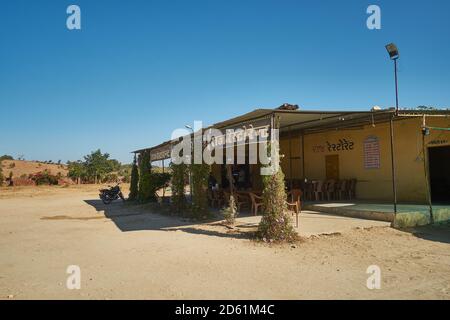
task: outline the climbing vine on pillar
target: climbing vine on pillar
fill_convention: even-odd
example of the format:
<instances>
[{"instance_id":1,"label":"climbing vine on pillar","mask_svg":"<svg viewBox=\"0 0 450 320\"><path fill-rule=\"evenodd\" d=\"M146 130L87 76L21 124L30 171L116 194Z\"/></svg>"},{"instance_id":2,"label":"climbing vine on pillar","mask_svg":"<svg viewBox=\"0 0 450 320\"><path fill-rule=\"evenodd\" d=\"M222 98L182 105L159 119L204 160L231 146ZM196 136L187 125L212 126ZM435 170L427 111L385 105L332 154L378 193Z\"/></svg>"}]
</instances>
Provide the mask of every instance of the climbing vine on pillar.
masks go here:
<instances>
[{"instance_id":1,"label":"climbing vine on pillar","mask_svg":"<svg viewBox=\"0 0 450 320\"><path fill-rule=\"evenodd\" d=\"M207 194L208 192L208 179L211 167L209 165L202 163L204 164L191 164L190 168L192 176L192 195L193 195L191 211L192 213L192 217L196 219L203 219L209 217L208 202Z\"/></svg>"},{"instance_id":2,"label":"climbing vine on pillar","mask_svg":"<svg viewBox=\"0 0 450 320\"><path fill-rule=\"evenodd\" d=\"M139 161L139 175L138 198L139 202L156 201L155 189L153 185L152 177L151 172L151 168L150 151L146 150L140 154Z\"/></svg>"},{"instance_id":3,"label":"climbing vine on pillar","mask_svg":"<svg viewBox=\"0 0 450 320\"><path fill-rule=\"evenodd\" d=\"M136 155L135 154L132 166L131 174L130 187L130 191L129 195L128 200L133 201L137 199L138 195L138 191L139 175L136 157Z\"/></svg>"},{"instance_id":4,"label":"climbing vine on pillar","mask_svg":"<svg viewBox=\"0 0 450 320\"><path fill-rule=\"evenodd\" d=\"M170 166L172 172L171 187L172 193L171 197L173 209L174 213L183 213L186 211L187 205L185 194L185 184L187 177L187 167L185 163L177 164L171 163Z\"/></svg>"}]
</instances>

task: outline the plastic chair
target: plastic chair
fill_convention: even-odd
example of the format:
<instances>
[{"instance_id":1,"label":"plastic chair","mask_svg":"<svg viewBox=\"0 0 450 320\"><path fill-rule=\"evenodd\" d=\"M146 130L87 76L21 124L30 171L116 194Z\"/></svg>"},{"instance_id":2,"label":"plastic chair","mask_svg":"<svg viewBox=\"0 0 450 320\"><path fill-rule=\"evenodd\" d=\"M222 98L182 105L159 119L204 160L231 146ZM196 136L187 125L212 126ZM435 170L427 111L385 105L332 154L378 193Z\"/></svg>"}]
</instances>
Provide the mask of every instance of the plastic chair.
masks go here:
<instances>
[{"instance_id":1,"label":"plastic chair","mask_svg":"<svg viewBox=\"0 0 450 320\"><path fill-rule=\"evenodd\" d=\"M263 199L262 197L250 192L249 195L252 203L251 205L251 209L252 213L256 216L259 208L261 208L264 206Z\"/></svg>"},{"instance_id":2,"label":"plastic chair","mask_svg":"<svg viewBox=\"0 0 450 320\"><path fill-rule=\"evenodd\" d=\"M347 184L348 184L347 180L340 180L337 184L336 191L335 189L336 199L340 200L344 200L346 198L347 194Z\"/></svg>"},{"instance_id":3,"label":"plastic chair","mask_svg":"<svg viewBox=\"0 0 450 320\"><path fill-rule=\"evenodd\" d=\"M324 189L327 197L327 201L333 200L331 199L333 198L335 191L335 187L336 183L335 180L331 179L329 180L327 180L325 184L325 188Z\"/></svg>"},{"instance_id":4,"label":"plastic chair","mask_svg":"<svg viewBox=\"0 0 450 320\"><path fill-rule=\"evenodd\" d=\"M301 207L301 197L303 193L302 190L298 189L293 189L292 191L288 193L288 198L287 205L288 209L289 209L293 208L296 215L296 227L298 227L298 215L300 211Z\"/></svg>"},{"instance_id":5,"label":"plastic chair","mask_svg":"<svg viewBox=\"0 0 450 320\"><path fill-rule=\"evenodd\" d=\"M314 200L316 201L320 201L323 196L323 181L321 180L314 182Z\"/></svg>"}]
</instances>

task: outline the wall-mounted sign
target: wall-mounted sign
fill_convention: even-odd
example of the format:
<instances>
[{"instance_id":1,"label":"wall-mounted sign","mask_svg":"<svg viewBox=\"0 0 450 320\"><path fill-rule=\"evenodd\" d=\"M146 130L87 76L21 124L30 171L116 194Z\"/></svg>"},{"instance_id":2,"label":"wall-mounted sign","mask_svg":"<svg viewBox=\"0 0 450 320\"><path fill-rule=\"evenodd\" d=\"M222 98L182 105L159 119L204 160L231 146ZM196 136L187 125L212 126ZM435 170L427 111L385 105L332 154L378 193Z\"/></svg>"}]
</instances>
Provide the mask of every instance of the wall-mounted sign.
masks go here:
<instances>
[{"instance_id":1,"label":"wall-mounted sign","mask_svg":"<svg viewBox=\"0 0 450 320\"><path fill-rule=\"evenodd\" d=\"M430 145L434 145L447 144L448 142L448 140L444 139L435 139L437 140L433 140L428 143Z\"/></svg>"},{"instance_id":2,"label":"wall-mounted sign","mask_svg":"<svg viewBox=\"0 0 450 320\"><path fill-rule=\"evenodd\" d=\"M316 145L312 147L314 153L318 153L325 152L325 147L322 145Z\"/></svg>"},{"instance_id":3,"label":"wall-mounted sign","mask_svg":"<svg viewBox=\"0 0 450 320\"><path fill-rule=\"evenodd\" d=\"M268 139L269 135L269 126L268 125L264 126L258 127L255 128L251 126L247 128L246 127L242 128L234 129L228 129L225 134L216 136L208 136L208 129L203 138L204 142L210 140L211 142L207 144L207 148L211 150L217 147L222 147L227 144L234 145L236 142L236 145L255 143L262 139Z\"/></svg>"},{"instance_id":4,"label":"wall-mounted sign","mask_svg":"<svg viewBox=\"0 0 450 320\"><path fill-rule=\"evenodd\" d=\"M338 143L331 143L327 141L326 142L328 150L329 151L346 151L353 150L354 146L354 142L348 140L344 138L338 140Z\"/></svg>"},{"instance_id":5,"label":"wall-mounted sign","mask_svg":"<svg viewBox=\"0 0 450 320\"><path fill-rule=\"evenodd\" d=\"M378 137L374 136L370 136L365 139L363 143L364 155L364 168L367 169L376 169L380 168L380 150L379 141Z\"/></svg>"},{"instance_id":6,"label":"wall-mounted sign","mask_svg":"<svg viewBox=\"0 0 450 320\"><path fill-rule=\"evenodd\" d=\"M170 150L170 145L168 145L164 148L162 148L157 150L151 151L150 156L151 161L157 161L166 159L170 158L170 154L171 148Z\"/></svg>"}]
</instances>

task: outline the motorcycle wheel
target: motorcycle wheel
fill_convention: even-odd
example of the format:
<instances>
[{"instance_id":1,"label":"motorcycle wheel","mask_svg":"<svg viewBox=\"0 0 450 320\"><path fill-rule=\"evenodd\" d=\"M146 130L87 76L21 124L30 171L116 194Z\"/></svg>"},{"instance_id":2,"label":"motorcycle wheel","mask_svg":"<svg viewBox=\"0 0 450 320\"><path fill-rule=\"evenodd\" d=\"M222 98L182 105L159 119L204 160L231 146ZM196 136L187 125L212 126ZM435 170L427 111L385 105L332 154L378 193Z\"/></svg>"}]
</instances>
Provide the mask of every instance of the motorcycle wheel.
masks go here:
<instances>
[{"instance_id":1,"label":"motorcycle wheel","mask_svg":"<svg viewBox=\"0 0 450 320\"><path fill-rule=\"evenodd\" d=\"M107 196L104 196L101 198L103 203L106 205L111 203L112 199Z\"/></svg>"}]
</instances>

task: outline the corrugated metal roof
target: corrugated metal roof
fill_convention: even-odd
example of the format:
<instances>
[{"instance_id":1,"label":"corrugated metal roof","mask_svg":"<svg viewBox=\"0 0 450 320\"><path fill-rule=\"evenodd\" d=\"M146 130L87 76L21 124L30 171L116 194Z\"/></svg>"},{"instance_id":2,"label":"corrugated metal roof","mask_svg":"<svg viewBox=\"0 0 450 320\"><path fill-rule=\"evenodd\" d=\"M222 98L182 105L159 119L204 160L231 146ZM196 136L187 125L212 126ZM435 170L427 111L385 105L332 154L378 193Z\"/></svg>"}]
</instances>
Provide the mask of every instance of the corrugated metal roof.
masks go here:
<instances>
[{"instance_id":1,"label":"corrugated metal roof","mask_svg":"<svg viewBox=\"0 0 450 320\"><path fill-rule=\"evenodd\" d=\"M293 130L302 130L306 132L311 132L342 128L349 128L353 126L360 126L372 123L376 123L388 121L395 113L395 109L387 109L375 111L336 111L302 110L259 109L256 109L245 114L217 123L207 128L212 128L223 129L244 125L251 122L268 117L274 114L280 118L280 131ZM450 116L450 110L399 110L397 118L409 115L417 116L424 115L441 115ZM133 153L138 153L145 150L149 150L157 152L165 148L170 148L171 142L172 141L168 140L156 146L133 151Z\"/></svg>"},{"instance_id":2,"label":"corrugated metal roof","mask_svg":"<svg viewBox=\"0 0 450 320\"><path fill-rule=\"evenodd\" d=\"M231 119L220 122L213 125L211 127L219 129L224 129L222 128L230 127L237 124L243 124L250 121L268 116L269 116L275 111L272 109L256 109L243 115L232 118Z\"/></svg>"}]
</instances>

